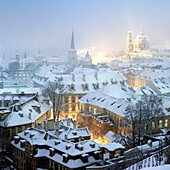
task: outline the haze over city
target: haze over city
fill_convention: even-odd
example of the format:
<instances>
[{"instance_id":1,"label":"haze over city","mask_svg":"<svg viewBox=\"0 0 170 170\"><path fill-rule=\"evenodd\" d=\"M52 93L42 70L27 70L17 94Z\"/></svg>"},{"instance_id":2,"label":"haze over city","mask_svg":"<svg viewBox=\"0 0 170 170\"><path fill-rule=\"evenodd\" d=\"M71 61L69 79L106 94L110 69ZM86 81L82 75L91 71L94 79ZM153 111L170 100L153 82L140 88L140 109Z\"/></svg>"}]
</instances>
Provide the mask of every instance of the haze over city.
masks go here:
<instances>
[{"instance_id":1,"label":"haze over city","mask_svg":"<svg viewBox=\"0 0 170 170\"><path fill-rule=\"evenodd\" d=\"M0 169L9 170L96 170L159 170L170 170L170 165L170 36L169 32L170 28L169 19L170 0L0 0Z\"/></svg>"},{"instance_id":2,"label":"haze over city","mask_svg":"<svg viewBox=\"0 0 170 170\"><path fill-rule=\"evenodd\" d=\"M89 50L91 49L112 55L114 53L124 49L127 31L132 30L137 35L142 27L151 39L151 43L169 44L170 34L168 34L168 30L170 30L170 25L167 20L169 13L170 1L166 0L157 1L153 0L106 0L49 0L51 1L43 0L31 0L27 1L19 0L0 0L0 54L2 55L3 51L6 55L14 55L17 51L23 53L26 49L27 53L34 54L40 48L46 55L66 54L70 44L71 31L74 30L75 36L76 48L81 51L85 49Z\"/></svg>"}]
</instances>

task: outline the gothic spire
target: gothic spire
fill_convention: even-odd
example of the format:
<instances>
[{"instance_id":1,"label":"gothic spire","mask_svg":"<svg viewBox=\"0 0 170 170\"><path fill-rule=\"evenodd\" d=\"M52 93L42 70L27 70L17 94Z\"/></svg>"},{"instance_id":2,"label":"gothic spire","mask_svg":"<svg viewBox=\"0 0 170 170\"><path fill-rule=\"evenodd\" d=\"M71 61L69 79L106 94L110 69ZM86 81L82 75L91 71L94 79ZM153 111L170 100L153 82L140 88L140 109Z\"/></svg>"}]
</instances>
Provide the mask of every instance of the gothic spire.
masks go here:
<instances>
[{"instance_id":1,"label":"gothic spire","mask_svg":"<svg viewBox=\"0 0 170 170\"><path fill-rule=\"evenodd\" d=\"M72 30L71 42L70 49L75 49L74 36L74 32Z\"/></svg>"}]
</instances>

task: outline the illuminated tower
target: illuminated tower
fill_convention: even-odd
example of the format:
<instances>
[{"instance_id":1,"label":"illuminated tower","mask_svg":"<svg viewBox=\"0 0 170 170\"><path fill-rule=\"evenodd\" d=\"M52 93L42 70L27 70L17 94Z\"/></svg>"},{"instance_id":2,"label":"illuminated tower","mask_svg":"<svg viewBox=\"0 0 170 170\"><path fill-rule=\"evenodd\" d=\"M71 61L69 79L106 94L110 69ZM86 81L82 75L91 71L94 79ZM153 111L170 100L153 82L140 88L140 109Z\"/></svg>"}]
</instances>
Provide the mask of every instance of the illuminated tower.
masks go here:
<instances>
[{"instance_id":1,"label":"illuminated tower","mask_svg":"<svg viewBox=\"0 0 170 170\"><path fill-rule=\"evenodd\" d=\"M74 36L74 32L72 31L71 41L70 48L68 52L68 61L70 65L74 67L78 65L77 56L77 50L75 49Z\"/></svg>"},{"instance_id":2,"label":"illuminated tower","mask_svg":"<svg viewBox=\"0 0 170 170\"><path fill-rule=\"evenodd\" d=\"M142 29L137 37L136 36L135 43L135 51L138 51L145 50L149 49L149 40L147 36L145 35L143 30Z\"/></svg>"},{"instance_id":3,"label":"illuminated tower","mask_svg":"<svg viewBox=\"0 0 170 170\"><path fill-rule=\"evenodd\" d=\"M133 40L132 33L130 30L127 34L126 45L125 53L128 54L133 51Z\"/></svg>"}]
</instances>

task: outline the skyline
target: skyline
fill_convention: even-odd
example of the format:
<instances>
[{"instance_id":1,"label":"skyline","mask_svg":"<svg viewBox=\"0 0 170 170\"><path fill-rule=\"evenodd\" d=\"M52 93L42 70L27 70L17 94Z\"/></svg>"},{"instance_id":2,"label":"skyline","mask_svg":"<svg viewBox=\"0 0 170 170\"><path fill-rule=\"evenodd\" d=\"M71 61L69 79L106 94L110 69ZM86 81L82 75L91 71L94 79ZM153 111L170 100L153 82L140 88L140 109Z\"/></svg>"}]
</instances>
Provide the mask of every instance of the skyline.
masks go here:
<instances>
[{"instance_id":1,"label":"skyline","mask_svg":"<svg viewBox=\"0 0 170 170\"><path fill-rule=\"evenodd\" d=\"M44 0L31 0L27 1L17 0L0 0L0 53L14 54L18 51L23 54L25 50L29 52L37 52L39 48L46 54L50 55L67 54L70 45L71 33L74 29L75 39L75 44L76 48L81 50L91 48L89 47L94 47L97 51L111 53L117 52L124 49L125 45L126 35L129 30L133 31L135 36L139 33L141 28L143 28L145 32L149 37L152 43L163 44L170 44L170 36L168 31L170 26L167 22L169 12L168 9L170 6L170 1L166 0L149 0L151 1L143 0L120 0L76 0L72 1L66 0L52 0L48 1Z\"/></svg>"}]
</instances>

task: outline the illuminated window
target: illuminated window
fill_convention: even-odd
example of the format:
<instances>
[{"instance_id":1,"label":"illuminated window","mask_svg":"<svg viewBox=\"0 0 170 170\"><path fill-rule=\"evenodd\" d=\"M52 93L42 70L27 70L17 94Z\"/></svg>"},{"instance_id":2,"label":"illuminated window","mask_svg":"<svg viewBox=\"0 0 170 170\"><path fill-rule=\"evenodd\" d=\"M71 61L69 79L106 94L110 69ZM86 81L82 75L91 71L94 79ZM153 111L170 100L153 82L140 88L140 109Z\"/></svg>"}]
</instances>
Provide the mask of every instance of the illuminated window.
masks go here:
<instances>
[{"instance_id":1,"label":"illuminated window","mask_svg":"<svg viewBox=\"0 0 170 170\"><path fill-rule=\"evenodd\" d=\"M94 114L96 114L96 108L94 108Z\"/></svg>"},{"instance_id":2,"label":"illuminated window","mask_svg":"<svg viewBox=\"0 0 170 170\"><path fill-rule=\"evenodd\" d=\"M165 127L168 127L168 119L165 119Z\"/></svg>"},{"instance_id":3,"label":"illuminated window","mask_svg":"<svg viewBox=\"0 0 170 170\"><path fill-rule=\"evenodd\" d=\"M152 129L155 129L155 122L152 122Z\"/></svg>"},{"instance_id":4,"label":"illuminated window","mask_svg":"<svg viewBox=\"0 0 170 170\"><path fill-rule=\"evenodd\" d=\"M162 120L159 120L159 128L162 128Z\"/></svg>"},{"instance_id":5,"label":"illuminated window","mask_svg":"<svg viewBox=\"0 0 170 170\"><path fill-rule=\"evenodd\" d=\"M72 111L75 111L76 109L75 105L72 105Z\"/></svg>"}]
</instances>

